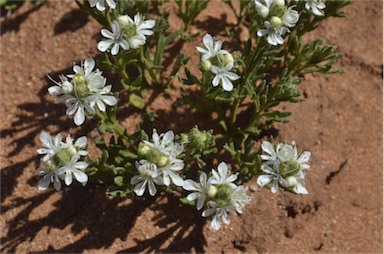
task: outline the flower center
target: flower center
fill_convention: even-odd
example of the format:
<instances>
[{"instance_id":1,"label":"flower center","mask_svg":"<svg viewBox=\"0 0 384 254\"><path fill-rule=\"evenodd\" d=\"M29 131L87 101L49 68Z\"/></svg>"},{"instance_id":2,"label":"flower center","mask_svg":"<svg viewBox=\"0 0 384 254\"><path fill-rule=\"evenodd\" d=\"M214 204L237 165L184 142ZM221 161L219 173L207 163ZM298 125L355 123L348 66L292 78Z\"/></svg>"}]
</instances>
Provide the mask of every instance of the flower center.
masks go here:
<instances>
[{"instance_id":1,"label":"flower center","mask_svg":"<svg viewBox=\"0 0 384 254\"><path fill-rule=\"evenodd\" d=\"M149 162L154 164L158 166L157 167L161 168L165 166L169 165L170 161L169 157L165 155L158 149L154 147L151 147L143 143L140 143L139 146L138 152L140 156L144 158Z\"/></svg>"},{"instance_id":2,"label":"flower center","mask_svg":"<svg viewBox=\"0 0 384 254\"><path fill-rule=\"evenodd\" d=\"M217 191L213 197L214 201L216 202L218 206L222 207L230 205L231 201L231 197L233 192L233 188L230 185L226 184L222 184L217 187Z\"/></svg>"},{"instance_id":3,"label":"flower center","mask_svg":"<svg viewBox=\"0 0 384 254\"><path fill-rule=\"evenodd\" d=\"M292 176L298 173L301 169L300 164L294 161L283 161L285 162L281 162L280 167L280 174L283 176Z\"/></svg>"}]
</instances>

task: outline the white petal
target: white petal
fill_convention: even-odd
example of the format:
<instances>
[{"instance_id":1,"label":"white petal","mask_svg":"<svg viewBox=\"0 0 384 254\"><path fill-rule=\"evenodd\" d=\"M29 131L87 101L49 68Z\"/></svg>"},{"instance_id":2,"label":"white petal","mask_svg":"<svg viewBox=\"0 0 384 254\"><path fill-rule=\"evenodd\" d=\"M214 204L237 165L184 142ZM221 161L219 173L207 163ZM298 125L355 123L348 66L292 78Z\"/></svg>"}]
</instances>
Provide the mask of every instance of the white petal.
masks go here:
<instances>
[{"instance_id":1,"label":"white petal","mask_svg":"<svg viewBox=\"0 0 384 254\"><path fill-rule=\"evenodd\" d=\"M144 181L138 184L134 187L134 192L135 192L137 196L142 196L144 194L147 181L147 180Z\"/></svg>"},{"instance_id":2,"label":"white petal","mask_svg":"<svg viewBox=\"0 0 384 254\"><path fill-rule=\"evenodd\" d=\"M113 55L117 55L119 51L119 44L115 43L112 48L111 53Z\"/></svg>"},{"instance_id":3,"label":"white petal","mask_svg":"<svg viewBox=\"0 0 384 254\"><path fill-rule=\"evenodd\" d=\"M102 52L105 52L113 43L114 45L114 42L110 40L103 40L105 41L100 41L97 46L98 50Z\"/></svg>"},{"instance_id":4,"label":"white petal","mask_svg":"<svg viewBox=\"0 0 384 254\"><path fill-rule=\"evenodd\" d=\"M65 183L68 187L72 182L72 173L70 172L66 172L65 179Z\"/></svg>"},{"instance_id":5,"label":"white petal","mask_svg":"<svg viewBox=\"0 0 384 254\"><path fill-rule=\"evenodd\" d=\"M260 175L257 179L257 184L261 186L264 186L268 184L272 181L273 177L270 175Z\"/></svg>"},{"instance_id":6,"label":"white petal","mask_svg":"<svg viewBox=\"0 0 384 254\"><path fill-rule=\"evenodd\" d=\"M38 189L41 190L45 190L49 187L51 180L51 174L48 174L43 177L43 178L38 181Z\"/></svg>"},{"instance_id":7,"label":"white petal","mask_svg":"<svg viewBox=\"0 0 384 254\"><path fill-rule=\"evenodd\" d=\"M194 193L190 193L186 198L187 198L187 200L191 201L195 200L199 197L199 193L195 192Z\"/></svg>"},{"instance_id":8,"label":"white petal","mask_svg":"<svg viewBox=\"0 0 384 254\"><path fill-rule=\"evenodd\" d=\"M78 138L75 143L75 146L82 148L86 146L87 144L87 137L83 136L83 137Z\"/></svg>"},{"instance_id":9,"label":"white petal","mask_svg":"<svg viewBox=\"0 0 384 254\"><path fill-rule=\"evenodd\" d=\"M74 171L72 171L77 181L81 183L86 183L88 181L88 177L87 174L86 174L83 172L79 170L75 169L72 170Z\"/></svg>"},{"instance_id":10,"label":"white petal","mask_svg":"<svg viewBox=\"0 0 384 254\"><path fill-rule=\"evenodd\" d=\"M148 186L149 192L151 196L156 196L154 195L158 192L157 191L155 184L154 185L153 181L148 181Z\"/></svg>"},{"instance_id":11,"label":"white petal","mask_svg":"<svg viewBox=\"0 0 384 254\"><path fill-rule=\"evenodd\" d=\"M233 85L231 81L226 77L224 76L222 79L222 86L225 91L232 91L233 89Z\"/></svg>"},{"instance_id":12,"label":"white petal","mask_svg":"<svg viewBox=\"0 0 384 254\"><path fill-rule=\"evenodd\" d=\"M85 119L85 114L83 106L79 106L79 107L75 115L74 119L74 123L78 126L79 126L84 123Z\"/></svg>"},{"instance_id":13,"label":"white petal","mask_svg":"<svg viewBox=\"0 0 384 254\"><path fill-rule=\"evenodd\" d=\"M192 191L196 191L200 190L201 187L194 181L189 179L188 179L184 181L183 188L186 190Z\"/></svg>"}]
</instances>

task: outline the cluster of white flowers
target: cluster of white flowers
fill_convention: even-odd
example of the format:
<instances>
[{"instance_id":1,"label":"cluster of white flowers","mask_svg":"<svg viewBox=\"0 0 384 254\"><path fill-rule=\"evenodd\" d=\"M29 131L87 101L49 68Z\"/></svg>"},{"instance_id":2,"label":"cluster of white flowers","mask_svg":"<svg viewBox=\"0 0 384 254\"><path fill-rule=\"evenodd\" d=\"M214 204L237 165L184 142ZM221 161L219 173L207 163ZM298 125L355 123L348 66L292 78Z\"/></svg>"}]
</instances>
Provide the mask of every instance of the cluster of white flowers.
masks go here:
<instances>
[{"instance_id":1,"label":"cluster of white flowers","mask_svg":"<svg viewBox=\"0 0 384 254\"><path fill-rule=\"evenodd\" d=\"M177 186L183 186L184 180L175 172L184 169L184 164L183 160L177 158L183 151L183 147L181 144L174 141L174 135L173 131L169 131L164 134L159 134L154 129L152 137L152 142L144 140L139 146L138 152L143 159L135 163L139 174L135 176L131 179L131 184L135 185L134 192L139 196L143 195L147 186L149 191L150 195L154 196L157 192L156 185L164 185L168 186L172 183Z\"/></svg>"},{"instance_id":2,"label":"cluster of white flowers","mask_svg":"<svg viewBox=\"0 0 384 254\"><path fill-rule=\"evenodd\" d=\"M143 16L138 12L133 19L127 15L122 15L112 22L111 28L112 32L106 29L102 29L101 34L108 40L103 40L98 43L98 48L101 52L105 52L112 46L111 53L113 55L118 55L120 47L124 50L135 49L145 44L146 42L146 36L149 36L153 34L152 28L155 26L155 20L144 20Z\"/></svg>"},{"instance_id":3,"label":"cluster of white flowers","mask_svg":"<svg viewBox=\"0 0 384 254\"><path fill-rule=\"evenodd\" d=\"M46 154L42 159L46 168L39 168L36 173L41 177L38 183L39 190L44 190L48 188L51 182L57 191L61 189L61 183L60 179L64 180L65 184L68 186L73 182L73 176L81 183L85 184L88 180L88 176L83 171L87 168L88 164L83 161L79 161L81 156L85 156L89 153L85 149L87 145L87 137L80 137L74 144L72 138L68 135L65 142L62 141L61 134L57 134L53 139L47 132L42 132L40 135L40 139L44 147L37 150L37 154Z\"/></svg>"},{"instance_id":4,"label":"cluster of white flowers","mask_svg":"<svg viewBox=\"0 0 384 254\"><path fill-rule=\"evenodd\" d=\"M234 66L234 60L231 54L227 51L221 49L223 43L224 42L220 40L214 41L213 37L209 34L207 34L203 37L203 41L205 48L200 47L196 47L197 51L201 52L201 63L203 71L211 71L215 76L212 81L212 86L217 87L220 83L225 91L232 91L234 86L231 81L234 81L240 78L237 74L231 71Z\"/></svg>"},{"instance_id":5,"label":"cluster of white flowers","mask_svg":"<svg viewBox=\"0 0 384 254\"><path fill-rule=\"evenodd\" d=\"M76 74L65 75L60 75L61 82L57 82L51 79L56 85L49 87L48 92L52 95L58 96L54 103L59 103L64 101L67 106L66 114L71 115L75 114L74 123L79 126L84 123L86 115L91 116L95 115L96 111L95 105L100 111L105 112L106 110L105 104L109 106L113 106L117 103L117 99L111 94L111 85L106 86L106 78L102 77L102 72L97 69L94 72L95 62L93 58L88 58L83 62L81 66L74 65L73 70Z\"/></svg>"},{"instance_id":6,"label":"cluster of white flowers","mask_svg":"<svg viewBox=\"0 0 384 254\"><path fill-rule=\"evenodd\" d=\"M199 183L189 179L185 180L183 188L189 191L194 191L187 196L188 200L192 201L197 200L196 205L197 209L200 210L205 206L206 210L201 213L204 218L213 215L211 223L212 228L216 230L220 229L221 223L230 224L230 219L228 213L236 211L241 214L243 207L251 201L251 197L246 195L247 188L241 185L237 186L234 182L237 178L237 174L231 174L226 163L222 162L218 166L218 170L216 171L212 168L212 175L208 178L204 172L201 172L199 178Z\"/></svg>"},{"instance_id":7,"label":"cluster of white flowers","mask_svg":"<svg viewBox=\"0 0 384 254\"><path fill-rule=\"evenodd\" d=\"M260 15L265 19L264 23L265 29L261 29L256 33L260 37L266 36L268 43L275 46L284 43L283 36L291 31L288 29L294 27L299 19L299 13L295 10L293 10L293 6L287 8L284 0L256 0L254 1Z\"/></svg>"},{"instance_id":8,"label":"cluster of white flowers","mask_svg":"<svg viewBox=\"0 0 384 254\"><path fill-rule=\"evenodd\" d=\"M278 143L275 148L269 141L263 141L262 146L261 144L262 150L268 155L261 155L262 160L266 160L266 164L262 165L261 169L265 174L258 176L257 182L260 186L264 186L270 184L270 188L273 193L277 192L279 186L298 194L308 194L307 190L303 185L305 175L305 171L311 167L306 163L309 161L311 154L308 150L299 155L298 154L295 142L293 141L291 145L282 143Z\"/></svg>"}]
</instances>

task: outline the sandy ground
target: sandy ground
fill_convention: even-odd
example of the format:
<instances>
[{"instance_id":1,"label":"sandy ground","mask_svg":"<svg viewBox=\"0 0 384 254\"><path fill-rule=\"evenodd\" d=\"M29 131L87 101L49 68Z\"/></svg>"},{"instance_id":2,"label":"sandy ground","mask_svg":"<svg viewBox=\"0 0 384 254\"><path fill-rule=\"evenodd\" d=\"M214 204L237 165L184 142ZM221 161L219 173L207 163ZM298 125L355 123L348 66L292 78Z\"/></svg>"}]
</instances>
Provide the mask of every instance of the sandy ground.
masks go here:
<instances>
[{"instance_id":1,"label":"sandy ground","mask_svg":"<svg viewBox=\"0 0 384 254\"><path fill-rule=\"evenodd\" d=\"M100 187L85 188L75 184L60 192L51 191L39 192L34 173L40 162L35 150L40 147L39 135L42 130L72 134L76 136L88 135L96 122L88 121L82 129L74 128L72 120L63 115L65 106L52 104L54 99L46 91L50 85L46 77L69 72L73 63L98 54L96 45L101 27L82 13L72 1L52 1L36 9L26 4L9 18L1 18L1 113L1 217L0 221L1 252L115 253L120 252L151 252L266 253L307 253L311 252L330 253L383 253L383 247L383 167L382 62L383 14L381 1L357 1L346 9L347 19L331 19L322 24L316 32L308 35L307 39L324 38L346 55L337 65L345 70L345 75L307 75L300 88L307 100L300 104L283 106L294 112L288 125L275 125L279 132L275 140L296 141L300 149L312 151L311 170L306 182L310 195L298 196L281 192L275 195L264 189L256 189L255 181L249 182L254 200L241 215L232 216L232 223L216 233L192 208L180 205L177 199L166 195L135 200L111 199L105 196L105 189ZM200 24L205 24L208 31L219 31L223 24L234 22L233 17L219 1L212 1L200 17ZM164 98L160 98L154 102L169 111L171 104ZM181 50L193 54L193 45ZM124 123L135 126L128 118Z\"/></svg>"}]
</instances>

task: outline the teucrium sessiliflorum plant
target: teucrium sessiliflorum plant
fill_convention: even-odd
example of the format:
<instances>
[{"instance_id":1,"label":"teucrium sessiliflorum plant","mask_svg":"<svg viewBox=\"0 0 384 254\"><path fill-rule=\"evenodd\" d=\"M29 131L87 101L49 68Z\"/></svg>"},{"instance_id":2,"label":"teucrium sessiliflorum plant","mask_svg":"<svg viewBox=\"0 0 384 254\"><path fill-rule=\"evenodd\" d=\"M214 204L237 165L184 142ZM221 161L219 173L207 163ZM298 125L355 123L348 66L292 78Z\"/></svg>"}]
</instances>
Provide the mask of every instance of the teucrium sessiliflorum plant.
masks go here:
<instances>
[{"instance_id":1,"label":"teucrium sessiliflorum plant","mask_svg":"<svg viewBox=\"0 0 384 254\"><path fill-rule=\"evenodd\" d=\"M217 231L223 224L229 224L231 211L241 213L245 205L252 201L247 192L246 182L252 181L269 189L274 193L282 190L297 194L309 194L303 180L309 168L310 151L299 152L294 141L290 143L262 141L263 133L272 127L274 122L287 122L287 118L291 113L275 109L281 102L296 103L303 101L298 87L306 73L319 73L328 74L342 71L331 68L340 55L332 45L324 45L321 39L304 43L303 36L316 28L321 21L331 17L344 17L341 9L352 1L322 1L310 0L300 1L266 0L241 1L239 10L231 0L222 1L235 13L237 24L225 30L225 34L215 34L208 30L191 34L191 27L201 11L209 5L208 1L176 1L184 27L178 30L170 29L164 1L92 0L76 3L103 26L99 42L93 46L101 52L97 62L91 57L73 67L73 73L50 78L53 84L47 91L56 98L54 103L65 103L67 107L66 114L72 117L75 124L80 127L89 118L97 119L100 138L91 140L101 152L99 158L93 158L87 153L87 137L82 137L74 141L69 135L64 142L60 134L53 137L44 131L40 136L43 147L36 152L44 155L42 161L45 166L36 170L39 177L39 189L44 190L52 186L59 191L63 180L66 185L72 184L74 178L81 183L91 182L109 186L108 195L129 197L148 195L154 196L163 191L184 196L179 200L185 204L196 206L202 216L210 219L212 227ZM181 95L172 103L190 115L188 111L209 116L209 130L202 129L198 117L191 118L189 131L178 133L173 130L158 131L155 127L160 122L164 123L170 119L157 119L157 114L148 108L148 94L164 93ZM143 117L134 132L128 132L121 122L119 113L128 109ZM200 33L202 40L194 43L195 52L189 56L176 50L168 51L174 46L193 42ZM112 73L120 79L119 84L110 84L103 73ZM199 59L198 73L189 70L191 58ZM242 39L236 36L244 28L249 29L249 38ZM179 79L178 90L172 91L175 76ZM111 133L108 141L105 132Z\"/></svg>"}]
</instances>

